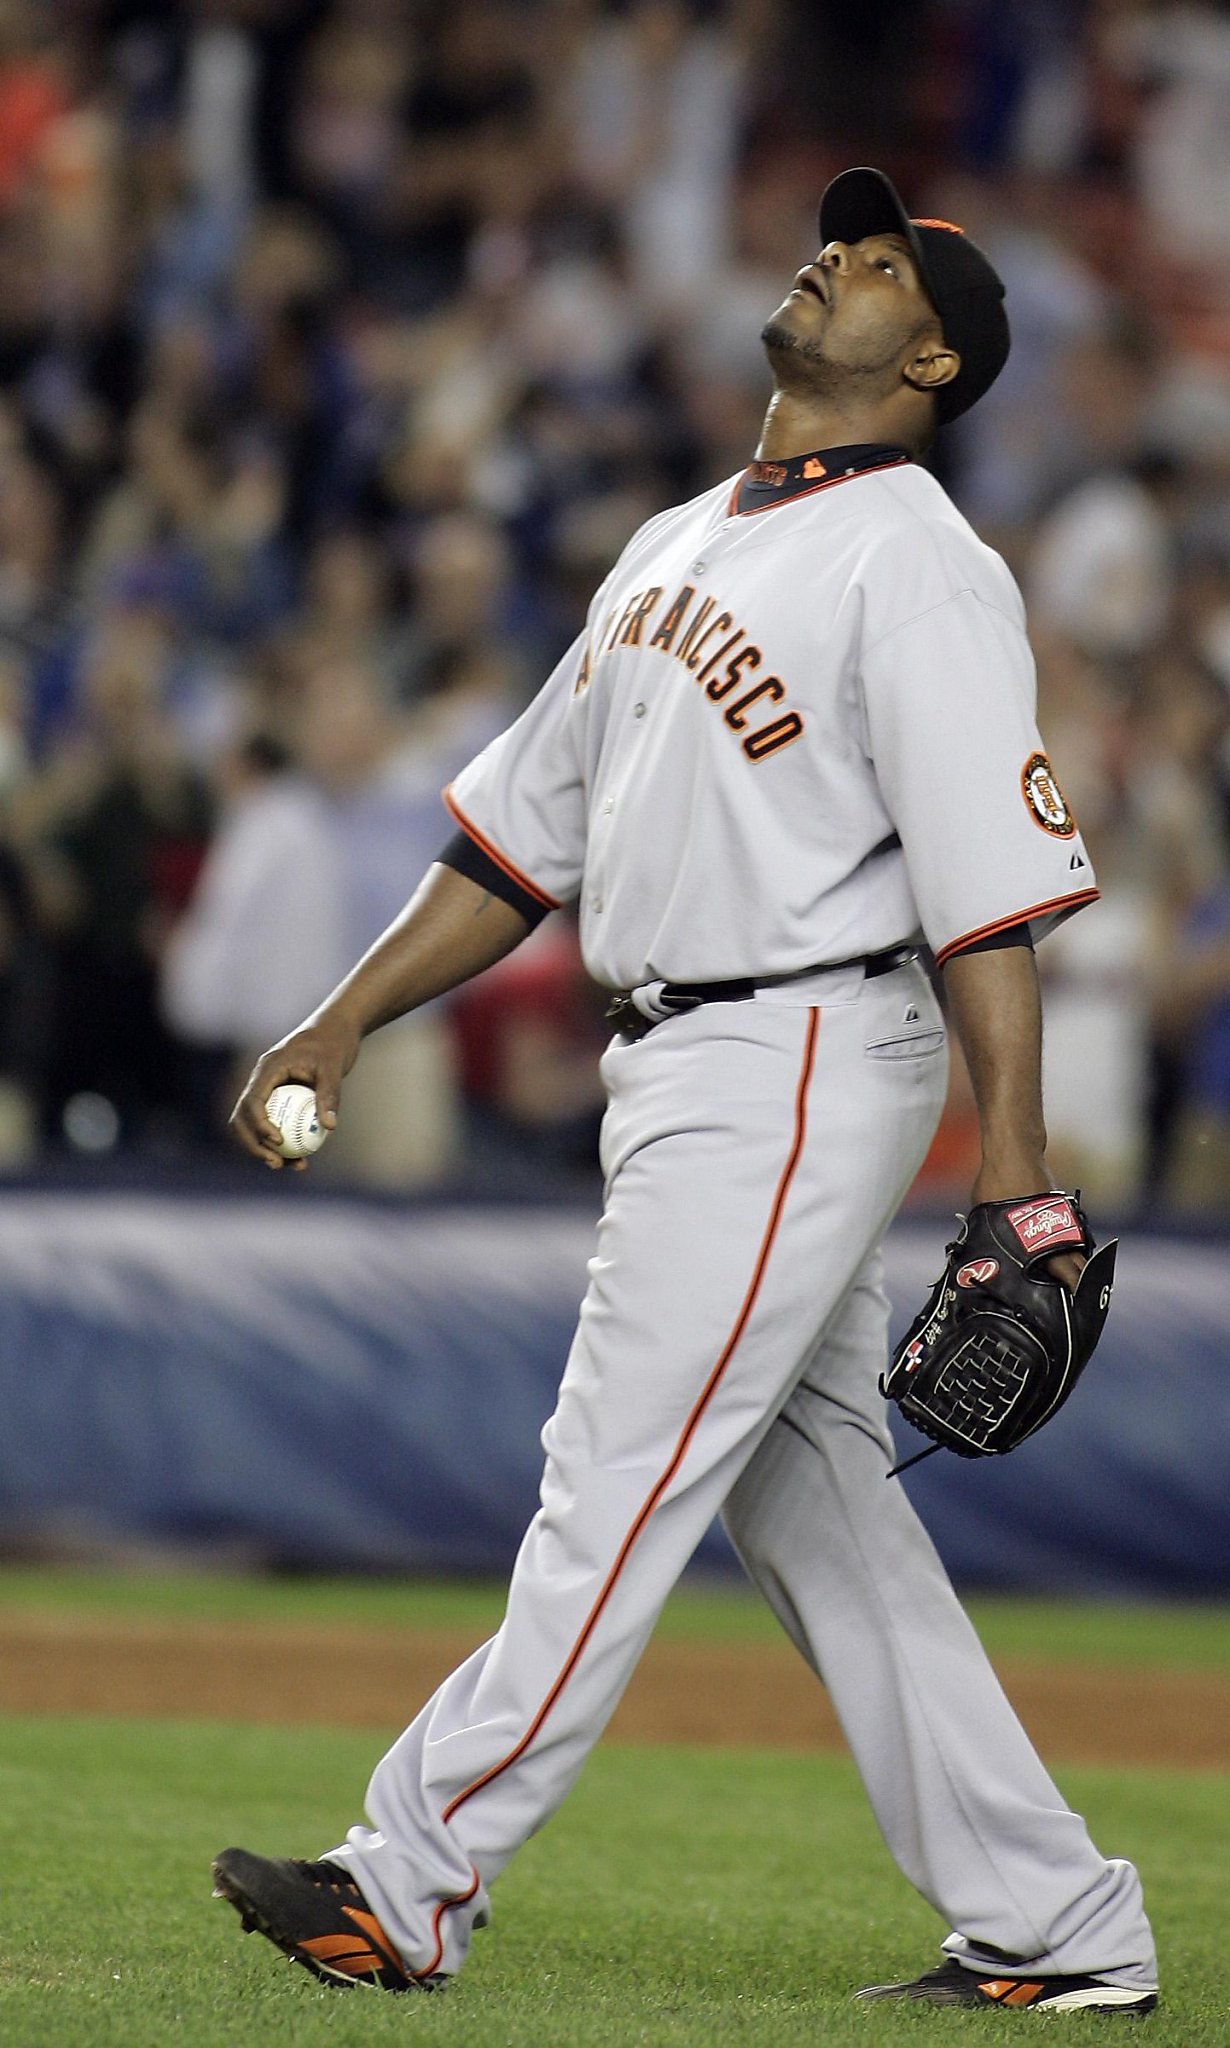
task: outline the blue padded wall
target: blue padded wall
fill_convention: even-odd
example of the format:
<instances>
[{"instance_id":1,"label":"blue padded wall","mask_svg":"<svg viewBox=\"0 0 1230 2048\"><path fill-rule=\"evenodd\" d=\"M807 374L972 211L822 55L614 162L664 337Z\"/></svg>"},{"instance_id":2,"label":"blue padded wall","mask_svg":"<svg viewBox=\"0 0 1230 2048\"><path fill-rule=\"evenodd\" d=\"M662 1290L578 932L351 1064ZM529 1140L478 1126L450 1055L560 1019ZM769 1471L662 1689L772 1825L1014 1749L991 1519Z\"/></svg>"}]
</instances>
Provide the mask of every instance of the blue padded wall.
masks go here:
<instances>
[{"instance_id":1,"label":"blue padded wall","mask_svg":"<svg viewBox=\"0 0 1230 2048\"><path fill-rule=\"evenodd\" d=\"M591 1245L592 1219L576 1210L463 1206L401 1209L340 1199L262 1200L44 1193L0 1197L0 1541L147 1541L330 1567L505 1571L536 1500L542 1429L566 1355ZM1114 1311L1099 1353L1066 1411L1011 1459L973 1464L936 1456L906 1480L955 1577L968 1584L1197 1595L1230 1593L1230 1294L1222 1245L1145 1236L1122 1247ZM942 1227L899 1225L888 1245L889 1289L903 1321L940 1265ZM702 1546L701 1559L734 1566L717 1531Z\"/></svg>"}]
</instances>

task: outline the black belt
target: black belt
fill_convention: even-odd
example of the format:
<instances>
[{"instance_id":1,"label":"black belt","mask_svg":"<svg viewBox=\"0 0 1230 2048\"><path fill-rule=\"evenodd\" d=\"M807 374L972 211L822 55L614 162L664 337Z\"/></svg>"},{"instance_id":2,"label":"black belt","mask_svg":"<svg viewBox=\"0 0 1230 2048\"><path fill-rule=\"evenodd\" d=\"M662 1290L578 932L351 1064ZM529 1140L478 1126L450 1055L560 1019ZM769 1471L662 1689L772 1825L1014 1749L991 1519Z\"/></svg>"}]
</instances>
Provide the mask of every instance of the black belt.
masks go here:
<instances>
[{"instance_id":1,"label":"black belt","mask_svg":"<svg viewBox=\"0 0 1230 2048\"><path fill-rule=\"evenodd\" d=\"M635 1003L630 991L621 991L614 997L605 1014L624 1038L638 1039L670 1015L682 1014L708 1002L735 1002L751 1000L759 989L785 985L819 973L861 967L865 979L875 978L895 970L916 957L916 947L901 945L892 948L833 962L825 962L783 975L702 983L663 983L658 999L666 1007L666 1016L649 1018Z\"/></svg>"}]
</instances>

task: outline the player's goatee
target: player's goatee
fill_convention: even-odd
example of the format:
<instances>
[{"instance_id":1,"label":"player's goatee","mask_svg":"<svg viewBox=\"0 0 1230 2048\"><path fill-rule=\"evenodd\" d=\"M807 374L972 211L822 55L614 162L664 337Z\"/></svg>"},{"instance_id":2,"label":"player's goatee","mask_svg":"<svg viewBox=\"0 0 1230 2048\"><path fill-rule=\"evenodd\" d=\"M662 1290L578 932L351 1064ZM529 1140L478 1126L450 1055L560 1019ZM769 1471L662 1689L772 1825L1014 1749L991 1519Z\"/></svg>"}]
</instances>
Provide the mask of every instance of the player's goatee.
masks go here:
<instances>
[{"instance_id":1,"label":"player's goatee","mask_svg":"<svg viewBox=\"0 0 1230 2048\"><path fill-rule=\"evenodd\" d=\"M814 399L829 398L857 404L861 393L882 395L880 387L887 371L895 366L897 349L885 350L861 363L836 363L825 353L822 339L800 336L773 315L762 330L761 340L780 380L799 383L800 373L796 366L801 362L807 365L804 379L808 395Z\"/></svg>"},{"instance_id":2,"label":"player's goatee","mask_svg":"<svg viewBox=\"0 0 1230 2048\"><path fill-rule=\"evenodd\" d=\"M810 361L818 363L823 361L823 354L818 344L799 336L773 315L762 329L760 338L767 351L771 354L777 351L793 354L801 354Z\"/></svg>"}]
</instances>

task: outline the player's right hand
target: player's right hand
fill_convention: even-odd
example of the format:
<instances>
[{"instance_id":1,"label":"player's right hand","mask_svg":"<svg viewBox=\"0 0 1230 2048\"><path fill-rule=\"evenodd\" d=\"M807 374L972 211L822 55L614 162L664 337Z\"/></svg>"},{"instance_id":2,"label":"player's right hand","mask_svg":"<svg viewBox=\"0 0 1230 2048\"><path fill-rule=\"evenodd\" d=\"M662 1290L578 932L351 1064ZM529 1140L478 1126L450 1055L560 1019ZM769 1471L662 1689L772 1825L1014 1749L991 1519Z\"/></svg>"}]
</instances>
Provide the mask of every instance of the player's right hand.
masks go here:
<instances>
[{"instance_id":1,"label":"player's right hand","mask_svg":"<svg viewBox=\"0 0 1230 2048\"><path fill-rule=\"evenodd\" d=\"M299 1082L315 1090L319 1121L327 1131L336 1126L342 1080L353 1065L359 1051L361 1032L340 1012L324 1012L282 1040L260 1056L228 1120L235 1138L250 1154L275 1171L287 1165L301 1171L308 1163L307 1159L285 1160L278 1151L279 1133L265 1111L272 1091L284 1082Z\"/></svg>"}]
</instances>

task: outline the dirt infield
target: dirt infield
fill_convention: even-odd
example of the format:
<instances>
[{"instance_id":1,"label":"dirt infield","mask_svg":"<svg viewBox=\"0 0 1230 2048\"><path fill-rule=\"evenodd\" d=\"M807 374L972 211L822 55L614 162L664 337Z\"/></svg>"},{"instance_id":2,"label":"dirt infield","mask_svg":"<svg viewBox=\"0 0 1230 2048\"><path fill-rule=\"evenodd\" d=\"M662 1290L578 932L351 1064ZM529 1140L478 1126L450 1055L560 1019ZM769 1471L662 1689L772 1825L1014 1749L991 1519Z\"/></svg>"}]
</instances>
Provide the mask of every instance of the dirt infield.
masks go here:
<instances>
[{"instance_id":1,"label":"dirt infield","mask_svg":"<svg viewBox=\"0 0 1230 2048\"><path fill-rule=\"evenodd\" d=\"M173 1716L283 1724L299 1722L396 1730L475 1643L473 1634L459 1631L193 1622L0 1613L0 1712ZM1035 1741L1050 1761L1230 1768L1230 1676L1200 1671L1144 1670L998 1659L1000 1678ZM610 1727L613 1740L832 1749L843 1741L824 1693L786 1644L659 1641L651 1644Z\"/></svg>"}]
</instances>

